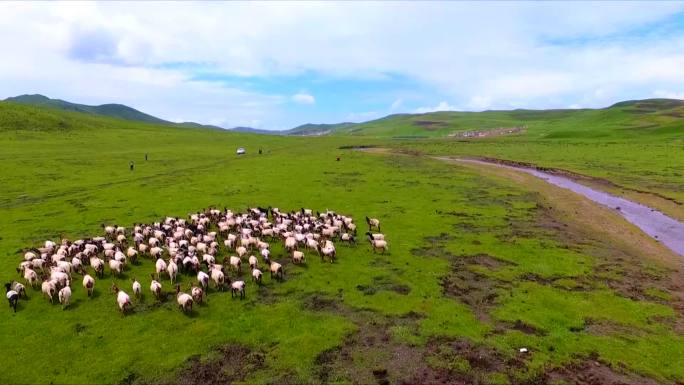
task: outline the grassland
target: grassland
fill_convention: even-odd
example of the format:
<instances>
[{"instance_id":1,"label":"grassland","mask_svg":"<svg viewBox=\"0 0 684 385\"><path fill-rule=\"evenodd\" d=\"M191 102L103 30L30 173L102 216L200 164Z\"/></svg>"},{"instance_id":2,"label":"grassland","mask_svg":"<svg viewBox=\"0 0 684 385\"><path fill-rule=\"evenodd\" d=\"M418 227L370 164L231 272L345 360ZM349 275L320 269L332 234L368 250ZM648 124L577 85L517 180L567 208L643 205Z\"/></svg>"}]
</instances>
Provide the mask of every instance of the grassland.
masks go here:
<instances>
[{"instance_id":1,"label":"grassland","mask_svg":"<svg viewBox=\"0 0 684 385\"><path fill-rule=\"evenodd\" d=\"M574 383L578 372L588 372L606 383L618 379L640 383L672 383L684 381L684 350L681 273L669 252L626 225L615 215L529 180L516 180L506 175L404 155L383 155L339 150L340 146L393 145L435 153L475 153L474 145L485 151L491 147L479 143L395 141L351 136L300 138L249 135L133 123L73 113L0 103L0 156L3 166L0 188L0 279L14 279L22 248L63 236L71 239L100 233L100 223L129 224L156 220L165 215L185 215L210 205L238 209L256 205L290 208L330 209L354 216L360 224L365 214L380 217L392 252L375 256L364 242L355 248L340 246L338 263L325 265L312 255L305 266L287 265L285 283L267 280L262 288L248 285L246 301L234 300L227 293L210 293L208 304L186 317L169 301L156 306L149 296L136 304L136 313L122 318L108 289L112 277L97 281L95 298L89 299L77 285L74 304L64 311L40 298L40 290L29 290L30 301L21 301L18 312L0 311L0 351L4 360L0 383L175 383L243 381L258 383L326 382L331 383L419 382L504 383ZM145 260L116 281L124 284L135 275L147 288L153 263ZM657 165L624 160L624 168L636 176ZM534 144L549 151L531 159L543 163L553 158L555 140ZM627 147L641 160L658 156L654 147ZM624 152L619 142L594 153L594 162L602 162L607 151ZM569 214L577 211L597 210L600 223ZM678 180L664 175L651 178L661 187ZM514 151L515 145L502 145L486 155L497 155L496 151ZM247 147L248 156L236 157L233 151L239 146ZM283 260L281 246L275 246L276 259ZM136 162L135 172L127 170L130 159ZM517 353L522 346L531 350L528 354Z\"/></svg>"}]
</instances>

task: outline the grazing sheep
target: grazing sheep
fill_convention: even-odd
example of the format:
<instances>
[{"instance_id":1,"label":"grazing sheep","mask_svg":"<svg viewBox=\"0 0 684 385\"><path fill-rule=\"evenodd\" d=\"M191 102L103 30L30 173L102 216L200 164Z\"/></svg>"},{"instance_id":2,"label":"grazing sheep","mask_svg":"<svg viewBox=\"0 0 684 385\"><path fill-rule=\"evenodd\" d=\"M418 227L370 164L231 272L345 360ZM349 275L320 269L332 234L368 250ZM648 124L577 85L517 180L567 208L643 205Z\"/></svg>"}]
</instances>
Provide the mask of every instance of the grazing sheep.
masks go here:
<instances>
[{"instance_id":1,"label":"grazing sheep","mask_svg":"<svg viewBox=\"0 0 684 385\"><path fill-rule=\"evenodd\" d=\"M343 242L347 242L349 246L355 245L356 243L356 241L354 236L347 233L343 233L340 237L340 238Z\"/></svg>"},{"instance_id":2,"label":"grazing sheep","mask_svg":"<svg viewBox=\"0 0 684 385\"><path fill-rule=\"evenodd\" d=\"M242 246L241 246L236 249L236 252L241 259L244 255L246 255L248 251L246 247Z\"/></svg>"},{"instance_id":3,"label":"grazing sheep","mask_svg":"<svg viewBox=\"0 0 684 385\"><path fill-rule=\"evenodd\" d=\"M231 283L231 297L233 297L239 293L240 300L245 298L245 289L246 285L245 282L240 280L241 281L235 281Z\"/></svg>"},{"instance_id":4,"label":"grazing sheep","mask_svg":"<svg viewBox=\"0 0 684 385\"><path fill-rule=\"evenodd\" d=\"M336 250L334 246L335 245L330 245L326 244L323 248L320 244L317 247L318 252L321 257L321 261L324 261L327 256L332 264L336 257Z\"/></svg>"},{"instance_id":5,"label":"grazing sheep","mask_svg":"<svg viewBox=\"0 0 684 385\"><path fill-rule=\"evenodd\" d=\"M261 284L262 280L262 276L263 274L259 269L255 268L252 271L252 278L257 284Z\"/></svg>"},{"instance_id":6,"label":"grazing sheep","mask_svg":"<svg viewBox=\"0 0 684 385\"><path fill-rule=\"evenodd\" d=\"M378 219L374 218L370 218L366 216L366 221L369 227L369 231L370 231L374 228L375 228L379 231L381 231L380 226L380 222Z\"/></svg>"},{"instance_id":7,"label":"grazing sheep","mask_svg":"<svg viewBox=\"0 0 684 385\"><path fill-rule=\"evenodd\" d=\"M33 288L38 282L38 276L36 272L30 268L26 266L23 270L23 277L26 283L32 286ZM19 267L17 270L18 273L22 271Z\"/></svg>"},{"instance_id":8,"label":"grazing sheep","mask_svg":"<svg viewBox=\"0 0 684 385\"><path fill-rule=\"evenodd\" d=\"M140 298L140 297L142 293L142 286L138 280L134 279L132 284L132 288L134 295L136 298Z\"/></svg>"},{"instance_id":9,"label":"grazing sheep","mask_svg":"<svg viewBox=\"0 0 684 385\"><path fill-rule=\"evenodd\" d=\"M66 286L59 290L58 295L59 302L62 304L62 310L63 310L70 304L70 300L72 293L70 286L66 285L68 286Z\"/></svg>"},{"instance_id":10,"label":"grazing sheep","mask_svg":"<svg viewBox=\"0 0 684 385\"><path fill-rule=\"evenodd\" d=\"M265 259L263 260L269 260L270 254L270 250L268 249L264 249L260 251L261 256Z\"/></svg>"},{"instance_id":11,"label":"grazing sheep","mask_svg":"<svg viewBox=\"0 0 684 385\"><path fill-rule=\"evenodd\" d=\"M165 271L167 270L167 265L165 261L161 258L159 258L156 260L155 267L157 276L157 280L160 280L160 274Z\"/></svg>"},{"instance_id":12,"label":"grazing sheep","mask_svg":"<svg viewBox=\"0 0 684 385\"><path fill-rule=\"evenodd\" d=\"M211 265L210 270L212 280L215 282L216 288L217 289L222 291L224 287L225 281L225 275L222 270L218 266L214 265Z\"/></svg>"},{"instance_id":13,"label":"grazing sheep","mask_svg":"<svg viewBox=\"0 0 684 385\"><path fill-rule=\"evenodd\" d=\"M177 275L178 271L178 267L176 263L173 259L169 259L169 261L166 270L169 275L172 284L173 284Z\"/></svg>"},{"instance_id":14,"label":"grazing sheep","mask_svg":"<svg viewBox=\"0 0 684 385\"><path fill-rule=\"evenodd\" d=\"M197 280L201 287L206 290L208 287L210 276L206 273L203 271L199 271L197 275Z\"/></svg>"},{"instance_id":15,"label":"grazing sheep","mask_svg":"<svg viewBox=\"0 0 684 385\"><path fill-rule=\"evenodd\" d=\"M371 233L370 231L365 234L375 240L385 240L385 238L384 234L378 233Z\"/></svg>"},{"instance_id":16,"label":"grazing sheep","mask_svg":"<svg viewBox=\"0 0 684 385\"><path fill-rule=\"evenodd\" d=\"M56 285L54 281L45 279L42 283L42 291L44 295L48 297L51 303L53 303L53 298L57 291Z\"/></svg>"},{"instance_id":17,"label":"grazing sheep","mask_svg":"<svg viewBox=\"0 0 684 385\"><path fill-rule=\"evenodd\" d=\"M93 268L98 276L102 279L104 272L104 261L101 259L95 256L94 256L90 258L90 264Z\"/></svg>"},{"instance_id":18,"label":"grazing sheep","mask_svg":"<svg viewBox=\"0 0 684 385\"><path fill-rule=\"evenodd\" d=\"M251 255L248 260L249 264L251 270L255 269L258 265L258 259L253 255Z\"/></svg>"},{"instance_id":19,"label":"grazing sheep","mask_svg":"<svg viewBox=\"0 0 684 385\"><path fill-rule=\"evenodd\" d=\"M93 277L87 274L86 274L83 279L83 286L87 293L87 297L91 297L93 293L95 281Z\"/></svg>"},{"instance_id":20,"label":"grazing sheep","mask_svg":"<svg viewBox=\"0 0 684 385\"><path fill-rule=\"evenodd\" d=\"M282 265L274 261L270 261L270 270L272 280L274 276L274 274L277 279L282 280L284 276L284 271Z\"/></svg>"},{"instance_id":21,"label":"grazing sheep","mask_svg":"<svg viewBox=\"0 0 684 385\"><path fill-rule=\"evenodd\" d=\"M137 260L138 255L138 251L133 247L129 247L127 250L126 254L127 256L131 261L131 263L135 264Z\"/></svg>"},{"instance_id":22,"label":"grazing sheep","mask_svg":"<svg viewBox=\"0 0 684 385\"><path fill-rule=\"evenodd\" d=\"M132 307L132 303L131 303L129 295L123 291L119 289L116 284L112 284L111 288L117 296L116 300L119 308L123 315Z\"/></svg>"},{"instance_id":23,"label":"grazing sheep","mask_svg":"<svg viewBox=\"0 0 684 385\"><path fill-rule=\"evenodd\" d=\"M285 240L285 250L289 252L296 249L297 247L297 243L296 238L292 237L287 237Z\"/></svg>"},{"instance_id":24,"label":"grazing sheep","mask_svg":"<svg viewBox=\"0 0 684 385\"><path fill-rule=\"evenodd\" d=\"M109 265L111 273L117 276L121 276L123 269L123 264L122 262L115 259L111 259L110 261L109 259Z\"/></svg>"},{"instance_id":25,"label":"grazing sheep","mask_svg":"<svg viewBox=\"0 0 684 385\"><path fill-rule=\"evenodd\" d=\"M369 235L368 238L374 252L376 252L381 249L383 254L388 249L388 245L387 241L383 240L377 240L373 239L371 235Z\"/></svg>"},{"instance_id":26,"label":"grazing sheep","mask_svg":"<svg viewBox=\"0 0 684 385\"><path fill-rule=\"evenodd\" d=\"M233 269L235 269L238 274L241 274L241 259L237 257L233 256L230 256L229 261L230 264Z\"/></svg>"},{"instance_id":27,"label":"grazing sheep","mask_svg":"<svg viewBox=\"0 0 684 385\"><path fill-rule=\"evenodd\" d=\"M20 297L28 298L27 297L26 289L24 285L14 280L10 282L10 288L19 294L19 298Z\"/></svg>"},{"instance_id":28,"label":"grazing sheep","mask_svg":"<svg viewBox=\"0 0 684 385\"><path fill-rule=\"evenodd\" d=\"M304 257L304 253L300 251L294 250L292 252L292 261L294 264L298 264L304 262L305 258Z\"/></svg>"},{"instance_id":29,"label":"grazing sheep","mask_svg":"<svg viewBox=\"0 0 684 385\"><path fill-rule=\"evenodd\" d=\"M11 284L6 282L5 286L6 290L6 298L8 299L9 305L13 310L16 314L16 307L18 303L19 297L19 293L11 288Z\"/></svg>"},{"instance_id":30,"label":"grazing sheep","mask_svg":"<svg viewBox=\"0 0 684 385\"><path fill-rule=\"evenodd\" d=\"M192 311L193 300L192 296L186 293L181 292L180 289L180 284L176 284L176 288L177 302L179 306L179 307L183 312Z\"/></svg>"},{"instance_id":31,"label":"grazing sheep","mask_svg":"<svg viewBox=\"0 0 684 385\"><path fill-rule=\"evenodd\" d=\"M155 279L154 274L150 274L152 281L150 286L150 290L159 302L162 298L162 285L156 280Z\"/></svg>"},{"instance_id":32,"label":"grazing sheep","mask_svg":"<svg viewBox=\"0 0 684 385\"><path fill-rule=\"evenodd\" d=\"M199 304L201 304L203 301L204 294L204 290L200 287L193 286L195 285L193 284L195 283L191 284L191 295L193 299L193 301Z\"/></svg>"}]
</instances>

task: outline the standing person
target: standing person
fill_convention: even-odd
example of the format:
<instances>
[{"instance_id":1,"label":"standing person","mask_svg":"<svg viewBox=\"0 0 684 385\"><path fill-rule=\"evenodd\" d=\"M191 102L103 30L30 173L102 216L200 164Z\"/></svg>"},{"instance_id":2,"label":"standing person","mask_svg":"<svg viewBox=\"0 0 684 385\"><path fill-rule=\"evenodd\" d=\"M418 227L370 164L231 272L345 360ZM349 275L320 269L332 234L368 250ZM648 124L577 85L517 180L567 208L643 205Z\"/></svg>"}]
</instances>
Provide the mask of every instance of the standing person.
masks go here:
<instances>
[{"instance_id":1,"label":"standing person","mask_svg":"<svg viewBox=\"0 0 684 385\"><path fill-rule=\"evenodd\" d=\"M129 162L130 171L133 171L134 169L134 162L132 161Z\"/></svg>"},{"instance_id":2,"label":"standing person","mask_svg":"<svg viewBox=\"0 0 684 385\"><path fill-rule=\"evenodd\" d=\"M145 153L145 161L149 160L148 159L148 153Z\"/></svg>"}]
</instances>

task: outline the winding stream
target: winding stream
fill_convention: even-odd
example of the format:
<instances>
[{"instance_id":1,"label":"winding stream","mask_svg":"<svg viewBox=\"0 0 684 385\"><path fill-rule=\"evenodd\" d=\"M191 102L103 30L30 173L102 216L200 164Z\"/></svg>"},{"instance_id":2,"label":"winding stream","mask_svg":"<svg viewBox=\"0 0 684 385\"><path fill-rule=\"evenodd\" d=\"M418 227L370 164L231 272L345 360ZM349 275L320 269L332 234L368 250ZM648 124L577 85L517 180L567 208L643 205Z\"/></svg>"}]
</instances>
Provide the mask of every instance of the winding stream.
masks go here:
<instances>
[{"instance_id":1,"label":"winding stream","mask_svg":"<svg viewBox=\"0 0 684 385\"><path fill-rule=\"evenodd\" d=\"M544 172L531 168L507 165L479 160L443 157L436 157L436 159L469 163L482 164L516 170L530 174L544 180L549 183L562 188L570 190L606 207L616 211L628 221L635 225L648 235L678 254L684 256L684 222L675 219L647 206L598 190L591 188L576 182L569 178Z\"/></svg>"}]
</instances>

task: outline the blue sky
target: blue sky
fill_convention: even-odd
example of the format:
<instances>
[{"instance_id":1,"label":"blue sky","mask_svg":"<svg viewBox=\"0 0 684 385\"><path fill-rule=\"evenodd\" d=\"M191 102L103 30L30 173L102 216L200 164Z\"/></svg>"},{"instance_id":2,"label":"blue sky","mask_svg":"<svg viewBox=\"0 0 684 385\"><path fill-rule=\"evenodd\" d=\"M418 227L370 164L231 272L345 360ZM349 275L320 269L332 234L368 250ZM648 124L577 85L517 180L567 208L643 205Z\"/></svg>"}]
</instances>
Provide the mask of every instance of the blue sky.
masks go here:
<instances>
[{"instance_id":1,"label":"blue sky","mask_svg":"<svg viewBox=\"0 0 684 385\"><path fill-rule=\"evenodd\" d=\"M168 120L216 124L224 127L245 126L269 129L286 129L305 123L329 123L375 119L393 113L416 113L442 110L604 107L620 100L657 97L684 98L684 2L498 2L476 3L454 2L364 2L152 3L4 3L0 3L0 40L5 54L0 63L0 98L33 92L86 104L123 103Z\"/></svg>"}]
</instances>

